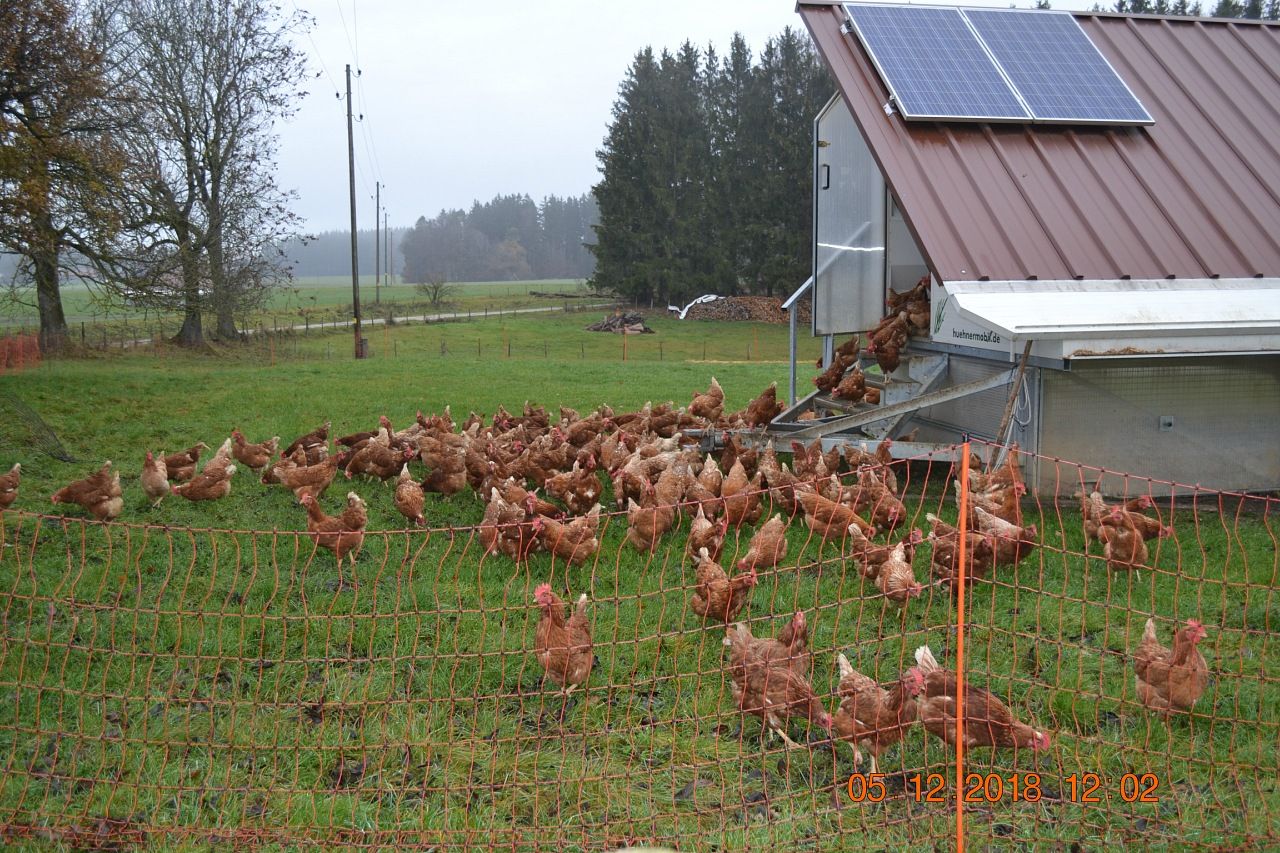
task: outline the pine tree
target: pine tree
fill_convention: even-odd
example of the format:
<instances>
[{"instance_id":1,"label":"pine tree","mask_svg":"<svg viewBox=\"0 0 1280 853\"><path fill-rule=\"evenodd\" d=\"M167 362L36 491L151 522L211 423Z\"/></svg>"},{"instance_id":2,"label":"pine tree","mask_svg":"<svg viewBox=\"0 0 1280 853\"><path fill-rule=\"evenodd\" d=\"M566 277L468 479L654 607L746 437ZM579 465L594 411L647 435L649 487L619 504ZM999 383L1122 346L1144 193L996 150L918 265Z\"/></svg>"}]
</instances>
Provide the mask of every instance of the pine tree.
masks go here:
<instances>
[{"instance_id":1,"label":"pine tree","mask_svg":"<svg viewBox=\"0 0 1280 853\"><path fill-rule=\"evenodd\" d=\"M1246 0L1242 8L1241 13L1242 17L1252 19L1261 19L1263 16L1263 4L1262 0Z\"/></svg>"},{"instance_id":2,"label":"pine tree","mask_svg":"<svg viewBox=\"0 0 1280 853\"><path fill-rule=\"evenodd\" d=\"M1212 17L1223 18L1236 18L1241 17L1243 10L1241 3L1236 0L1219 0L1211 15Z\"/></svg>"},{"instance_id":3,"label":"pine tree","mask_svg":"<svg viewBox=\"0 0 1280 853\"><path fill-rule=\"evenodd\" d=\"M1269 20L1280 20L1280 0L1269 0L1264 13L1264 17Z\"/></svg>"}]
</instances>

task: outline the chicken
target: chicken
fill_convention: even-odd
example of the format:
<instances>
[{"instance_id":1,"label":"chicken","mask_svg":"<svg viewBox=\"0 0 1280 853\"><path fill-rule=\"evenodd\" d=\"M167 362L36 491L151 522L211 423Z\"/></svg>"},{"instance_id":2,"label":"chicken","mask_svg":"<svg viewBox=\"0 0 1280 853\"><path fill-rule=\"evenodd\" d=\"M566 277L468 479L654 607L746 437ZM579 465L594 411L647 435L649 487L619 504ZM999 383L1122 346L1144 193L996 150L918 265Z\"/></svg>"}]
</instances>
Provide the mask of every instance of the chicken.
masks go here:
<instances>
[{"instance_id":1,"label":"chicken","mask_svg":"<svg viewBox=\"0 0 1280 853\"><path fill-rule=\"evenodd\" d=\"M588 680L594 661L590 626L586 618L587 597L585 593L578 598L573 614L566 619L564 604L546 582L535 588L534 599L542 613L535 631L535 655L547 678L560 687L565 695Z\"/></svg>"},{"instance_id":2,"label":"chicken","mask_svg":"<svg viewBox=\"0 0 1280 853\"><path fill-rule=\"evenodd\" d=\"M232 477L237 470L234 464L223 464L211 459L202 472L185 483L176 484L171 487L172 493L193 502L223 499L230 493Z\"/></svg>"},{"instance_id":3,"label":"chicken","mask_svg":"<svg viewBox=\"0 0 1280 853\"><path fill-rule=\"evenodd\" d=\"M833 394L835 398L855 403L860 401L865 397L867 389L865 375L861 368L855 364L834 389Z\"/></svg>"},{"instance_id":4,"label":"chicken","mask_svg":"<svg viewBox=\"0 0 1280 853\"><path fill-rule=\"evenodd\" d=\"M397 509L402 515L416 526L421 526L425 525L424 509L425 497L422 488L409 472L409 465L406 461L397 480L394 496L394 503Z\"/></svg>"},{"instance_id":5,"label":"chicken","mask_svg":"<svg viewBox=\"0 0 1280 853\"><path fill-rule=\"evenodd\" d=\"M367 519L366 503L354 492L348 492L345 507L339 515L327 516L320 507L317 498L310 494L304 494L300 501L308 513L307 530L318 547L326 548L335 554L341 583L341 571L345 558L350 554L353 565L362 545Z\"/></svg>"},{"instance_id":6,"label":"chicken","mask_svg":"<svg viewBox=\"0 0 1280 853\"><path fill-rule=\"evenodd\" d=\"M856 360L856 356L848 356L836 354L826 369L812 380L819 392L830 393L840 385L845 372Z\"/></svg>"},{"instance_id":7,"label":"chicken","mask_svg":"<svg viewBox=\"0 0 1280 853\"><path fill-rule=\"evenodd\" d=\"M877 477L872 469L864 467L857 470L857 487L854 493L853 509L857 512L865 514L870 511L869 519L879 529L890 531L906 521L909 513L902 501Z\"/></svg>"},{"instance_id":8,"label":"chicken","mask_svg":"<svg viewBox=\"0 0 1280 853\"><path fill-rule=\"evenodd\" d=\"M901 294L890 288L886 297L886 305L889 310L895 313L906 308L910 303L923 299L927 304L929 297L929 278L926 274L908 291Z\"/></svg>"},{"instance_id":9,"label":"chicken","mask_svg":"<svg viewBox=\"0 0 1280 853\"><path fill-rule=\"evenodd\" d=\"M208 476L211 480L222 478L231 464L232 439L228 437L222 444L205 466L201 473Z\"/></svg>"},{"instance_id":10,"label":"chicken","mask_svg":"<svg viewBox=\"0 0 1280 853\"><path fill-rule=\"evenodd\" d=\"M7 474L0 476L0 510L8 509L16 501L21 478L21 463L15 463Z\"/></svg>"},{"instance_id":11,"label":"chicken","mask_svg":"<svg viewBox=\"0 0 1280 853\"><path fill-rule=\"evenodd\" d=\"M795 487L800 481L785 464L779 464L771 444L760 458L759 470L763 475L772 499L785 510L789 518L793 518L800 510L796 497Z\"/></svg>"},{"instance_id":12,"label":"chicken","mask_svg":"<svg viewBox=\"0 0 1280 853\"><path fill-rule=\"evenodd\" d=\"M163 459L147 450L139 479L142 489L151 502L152 507L158 506L165 496L170 495L170 489L166 465Z\"/></svg>"},{"instance_id":13,"label":"chicken","mask_svg":"<svg viewBox=\"0 0 1280 853\"><path fill-rule=\"evenodd\" d=\"M601 506L597 503L587 514L566 523L544 516L537 516L534 520L535 533L545 548L570 564L583 565L599 551L600 543L597 537Z\"/></svg>"},{"instance_id":14,"label":"chicken","mask_svg":"<svg viewBox=\"0 0 1280 853\"><path fill-rule=\"evenodd\" d=\"M557 474L546 479L544 487L548 495L563 502L571 514L577 516L585 513L598 503L602 493L602 487L594 468L584 468L575 461L570 471Z\"/></svg>"},{"instance_id":15,"label":"chicken","mask_svg":"<svg viewBox=\"0 0 1280 853\"><path fill-rule=\"evenodd\" d=\"M988 746L1000 748L1027 748L1037 751L1049 748L1050 739L1048 735L1016 719L1010 709L986 689L976 686L966 677L963 702L965 747ZM915 658L924 678L924 687L917 699L917 714L926 731L949 744L955 744L957 731L956 706L958 683L956 674L940 667L928 646L920 646L915 653Z\"/></svg>"},{"instance_id":16,"label":"chicken","mask_svg":"<svg viewBox=\"0 0 1280 853\"><path fill-rule=\"evenodd\" d=\"M186 450L173 454L164 457L168 479L177 482L184 482L191 479L195 474L197 466L201 453L209 447L201 441Z\"/></svg>"},{"instance_id":17,"label":"chicken","mask_svg":"<svg viewBox=\"0 0 1280 853\"><path fill-rule=\"evenodd\" d=\"M236 460L244 465L256 474L260 474L269 465L277 450L280 438L274 435L269 441L258 443L249 443L237 428L232 431L233 446L232 454Z\"/></svg>"},{"instance_id":18,"label":"chicken","mask_svg":"<svg viewBox=\"0 0 1280 853\"><path fill-rule=\"evenodd\" d=\"M291 490L299 501L308 494L316 498L321 497L332 482L338 469L350 458L350 451L345 451L327 458L318 464L291 468L282 468L274 465L273 470L283 485Z\"/></svg>"},{"instance_id":19,"label":"chicken","mask_svg":"<svg viewBox=\"0 0 1280 853\"><path fill-rule=\"evenodd\" d=\"M502 553L519 562L526 558L536 543L536 531L534 522L524 504L507 501L496 488L490 488L490 498L479 531L485 554Z\"/></svg>"},{"instance_id":20,"label":"chicken","mask_svg":"<svg viewBox=\"0 0 1280 853\"><path fill-rule=\"evenodd\" d=\"M1022 514L1020 500L1021 495L1025 493L1025 488L1020 482L1011 486L996 486L987 491L971 490L969 496L969 504L972 513L974 508L980 508L1014 525L1022 525ZM960 498L958 480L956 484L956 499L958 504Z\"/></svg>"},{"instance_id":21,"label":"chicken","mask_svg":"<svg viewBox=\"0 0 1280 853\"><path fill-rule=\"evenodd\" d=\"M290 456L298 449L302 449L306 454L309 465L314 465L313 458L313 449L319 447L327 447L328 438L331 421L326 422L310 432L298 437L287 446L283 452L283 456Z\"/></svg>"},{"instance_id":22,"label":"chicken","mask_svg":"<svg viewBox=\"0 0 1280 853\"><path fill-rule=\"evenodd\" d=\"M53 504L68 503L75 503L79 505L100 521L110 520L119 516L123 509L123 501L119 473L112 474L112 462L108 459L99 470L87 477L69 484L56 492L50 497Z\"/></svg>"},{"instance_id":23,"label":"chicken","mask_svg":"<svg viewBox=\"0 0 1280 853\"><path fill-rule=\"evenodd\" d=\"M724 476L714 457L708 454L696 478L685 491L684 501L691 505L698 504L698 512L709 518L717 518L724 506L720 499Z\"/></svg>"},{"instance_id":24,"label":"chicken","mask_svg":"<svg viewBox=\"0 0 1280 853\"><path fill-rule=\"evenodd\" d=\"M723 481L721 491L724 507L725 517L731 527L739 527L745 524L754 524L763 512L761 501L762 493L762 474L758 471L753 479L748 480L742 461L738 458Z\"/></svg>"},{"instance_id":25,"label":"chicken","mask_svg":"<svg viewBox=\"0 0 1280 853\"><path fill-rule=\"evenodd\" d=\"M1086 549L1092 541L1102 541L1099 534L1104 519L1110 514L1112 508L1107 504L1102 494L1095 490L1086 496L1082 491L1074 493L1074 497L1080 501ZM1135 525L1140 527L1145 539L1172 534L1172 528L1161 527L1158 519L1141 516L1145 521L1134 518ZM1154 503L1149 496L1143 495L1126 501L1122 508L1128 513L1137 516L1144 510L1153 507ZM1150 527L1150 522L1155 522L1155 530Z\"/></svg>"},{"instance_id":26,"label":"chicken","mask_svg":"<svg viewBox=\"0 0 1280 853\"><path fill-rule=\"evenodd\" d=\"M658 505L653 486L647 484L643 504L637 504L634 499L628 498L628 528L625 540L642 552L655 552L660 539L674 524L676 513L675 507Z\"/></svg>"},{"instance_id":27,"label":"chicken","mask_svg":"<svg viewBox=\"0 0 1280 853\"><path fill-rule=\"evenodd\" d=\"M704 507L700 506L691 524L685 552L689 558L696 559L700 551L705 550L713 561L719 561L727 533L728 525L724 519L716 520L709 519L703 511Z\"/></svg>"},{"instance_id":28,"label":"chicken","mask_svg":"<svg viewBox=\"0 0 1280 853\"><path fill-rule=\"evenodd\" d=\"M974 515L978 532L994 537L995 544L994 565L1018 565L1038 544L1038 530L1035 524L1019 526L990 513L979 506L974 506Z\"/></svg>"},{"instance_id":29,"label":"chicken","mask_svg":"<svg viewBox=\"0 0 1280 853\"><path fill-rule=\"evenodd\" d=\"M865 577L874 579L879 573L879 566L890 558L898 544L903 545L903 555L908 562L914 562L916 548L925 538L923 532L917 528L912 530L900 543L891 543L883 545L875 545L856 524L848 527L849 557L858 566Z\"/></svg>"},{"instance_id":30,"label":"chicken","mask_svg":"<svg viewBox=\"0 0 1280 853\"><path fill-rule=\"evenodd\" d=\"M717 380L713 376L708 390L702 394L694 393L691 404L688 408L689 414L699 418L703 418L713 423L717 421L723 412L725 397L724 392Z\"/></svg>"},{"instance_id":31,"label":"chicken","mask_svg":"<svg viewBox=\"0 0 1280 853\"><path fill-rule=\"evenodd\" d=\"M726 472L731 470L735 462L740 461L748 478L753 477L757 469L759 460L759 451L754 447L744 446L736 434L729 432L722 433L723 447L719 460L719 470Z\"/></svg>"},{"instance_id":32,"label":"chicken","mask_svg":"<svg viewBox=\"0 0 1280 853\"><path fill-rule=\"evenodd\" d=\"M740 571L769 569L776 566L785 559L788 547L786 536L787 525L779 512L764 523L756 532L750 541L746 555L738 561L737 567Z\"/></svg>"},{"instance_id":33,"label":"chicken","mask_svg":"<svg viewBox=\"0 0 1280 853\"><path fill-rule=\"evenodd\" d=\"M761 653L762 649L745 625L738 623L728 629L724 643L730 647L730 690L741 713L761 717L765 732L778 734L789 748L800 748L785 732L786 720L793 717L804 718L830 733L833 719L823 708L806 677L797 668L765 659Z\"/></svg>"},{"instance_id":34,"label":"chicken","mask_svg":"<svg viewBox=\"0 0 1280 853\"><path fill-rule=\"evenodd\" d=\"M344 475L348 479L357 474L367 475L385 481L398 475L417 454L417 447L408 447L400 450L372 441L358 450L352 452L344 468ZM390 436L384 431L384 435Z\"/></svg>"},{"instance_id":35,"label":"chicken","mask_svg":"<svg viewBox=\"0 0 1280 853\"><path fill-rule=\"evenodd\" d=\"M1149 562L1149 550L1144 537L1133 521L1134 514L1127 512L1120 507L1115 507L1103 520L1098 534L1104 544L1103 555L1109 569L1115 571L1137 570Z\"/></svg>"},{"instance_id":36,"label":"chicken","mask_svg":"<svg viewBox=\"0 0 1280 853\"><path fill-rule=\"evenodd\" d=\"M783 412L783 406L777 399L777 393L776 382L774 382L749 404L744 413L744 419L749 427L760 427L766 425Z\"/></svg>"},{"instance_id":37,"label":"chicken","mask_svg":"<svg viewBox=\"0 0 1280 853\"><path fill-rule=\"evenodd\" d=\"M875 582L878 589L891 601L904 608L911 598L920 596L923 591L922 585L916 580L912 563L906 556L907 544L903 541L894 546L887 559L876 568Z\"/></svg>"},{"instance_id":38,"label":"chicken","mask_svg":"<svg viewBox=\"0 0 1280 853\"><path fill-rule=\"evenodd\" d=\"M281 484L280 472L287 469L295 469L305 465L305 452L299 448L290 456L283 457L269 465L264 471L260 481L264 484Z\"/></svg>"},{"instance_id":39,"label":"chicken","mask_svg":"<svg viewBox=\"0 0 1280 853\"><path fill-rule=\"evenodd\" d=\"M932 546L931 569L933 577L944 582L954 589L958 574L957 565L959 558L959 530L931 513L927 513L926 518L933 526L927 537ZM969 527L965 537L965 581L970 583L977 579L985 578L994 565L995 553L995 537L982 534Z\"/></svg>"},{"instance_id":40,"label":"chicken","mask_svg":"<svg viewBox=\"0 0 1280 853\"><path fill-rule=\"evenodd\" d=\"M861 762L860 747L869 750L871 757L870 773L878 773L877 760L884 749L901 740L907 730L916 720L917 705L914 700L924 689L924 675L918 667L911 667L888 689L882 687L871 678L856 671L844 654L838 654L839 677L837 692L841 699L838 710L833 716L833 729L836 736L850 743L857 763Z\"/></svg>"},{"instance_id":41,"label":"chicken","mask_svg":"<svg viewBox=\"0 0 1280 853\"><path fill-rule=\"evenodd\" d=\"M745 605L751 590L758 582L756 571L752 568L730 579L725 571L710 555L704 547L699 553L699 559L696 569L697 584L690 601L691 609L700 616L719 620L727 624L735 620Z\"/></svg>"},{"instance_id":42,"label":"chicken","mask_svg":"<svg viewBox=\"0 0 1280 853\"><path fill-rule=\"evenodd\" d=\"M874 536L876 531L874 526L858 516L850 507L822 496L811 490L796 487L795 492L797 501L804 510L806 523L823 541L841 542L846 536L849 525L856 524L868 536Z\"/></svg>"},{"instance_id":43,"label":"chicken","mask_svg":"<svg viewBox=\"0 0 1280 853\"><path fill-rule=\"evenodd\" d=\"M1154 620L1149 618L1146 622L1141 641L1133 656L1137 694L1143 705L1151 710L1163 712L1166 716L1173 712L1189 711L1204 692L1208 679L1207 663L1197 646L1208 634L1199 620L1189 619L1181 630L1176 632L1172 651L1158 642Z\"/></svg>"}]
</instances>

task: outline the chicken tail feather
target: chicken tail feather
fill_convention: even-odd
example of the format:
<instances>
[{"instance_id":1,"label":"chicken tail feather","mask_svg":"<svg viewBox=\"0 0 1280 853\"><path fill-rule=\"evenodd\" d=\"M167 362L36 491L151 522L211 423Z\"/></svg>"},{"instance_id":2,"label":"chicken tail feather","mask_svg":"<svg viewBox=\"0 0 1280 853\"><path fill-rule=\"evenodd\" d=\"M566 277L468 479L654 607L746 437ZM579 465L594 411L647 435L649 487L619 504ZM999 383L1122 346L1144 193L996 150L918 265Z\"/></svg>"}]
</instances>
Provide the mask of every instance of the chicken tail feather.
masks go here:
<instances>
[{"instance_id":1,"label":"chicken tail feather","mask_svg":"<svg viewBox=\"0 0 1280 853\"><path fill-rule=\"evenodd\" d=\"M929 647L926 645L917 648L914 654L915 658L922 672L926 675L941 668Z\"/></svg>"}]
</instances>

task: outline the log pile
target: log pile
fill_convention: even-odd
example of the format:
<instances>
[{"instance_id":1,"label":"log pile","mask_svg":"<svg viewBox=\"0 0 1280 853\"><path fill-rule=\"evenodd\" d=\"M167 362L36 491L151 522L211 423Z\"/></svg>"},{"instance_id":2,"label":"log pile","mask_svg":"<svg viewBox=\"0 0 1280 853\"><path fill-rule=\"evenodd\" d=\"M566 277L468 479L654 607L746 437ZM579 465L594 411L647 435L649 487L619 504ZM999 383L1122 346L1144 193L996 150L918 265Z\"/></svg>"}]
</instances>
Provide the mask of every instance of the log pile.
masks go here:
<instances>
[{"instance_id":1,"label":"log pile","mask_svg":"<svg viewBox=\"0 0 1280 853\"><path fill-rule=\"evenodd\" d=\"M749 321L786 324L789 320L788 313L781 308L782 300L776 297L760 296L740 296L724 298L692 306L685 319L731 321ZM799 312L798 321L802 326L810 323L811 300L803 299L795 307Z\"/></svg>"},{"instance_id":2,"label":"log pile","mask_svg":"<svg viewBox=\"0 0 1280 853\"><path fill-rule=\"evenodd\" d=\"M646 326L643 314L635 312L624 312L618 311L600 321L586 327L586 331L607 332L625 334L651 334L655 331Z\"/></svg>"}]
</instances>

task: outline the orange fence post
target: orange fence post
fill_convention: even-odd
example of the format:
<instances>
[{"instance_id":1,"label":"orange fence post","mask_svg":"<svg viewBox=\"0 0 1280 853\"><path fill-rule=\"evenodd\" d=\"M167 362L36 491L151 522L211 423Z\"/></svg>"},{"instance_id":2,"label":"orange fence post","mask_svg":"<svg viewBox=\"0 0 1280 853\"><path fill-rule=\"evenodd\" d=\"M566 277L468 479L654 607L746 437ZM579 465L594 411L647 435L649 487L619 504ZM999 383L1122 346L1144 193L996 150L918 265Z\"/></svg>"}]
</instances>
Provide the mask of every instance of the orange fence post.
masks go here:
<instances>
[{"instance_id":1,"label":"orange fence post","mask_svg":"<svg viewBox=\"0 0 1280 853\"><path fill-rule=\"evenodd\" d=\"M964 747L965 647L966 569L965 565L968 518L970 459L970 444L966 441L961 447L960 483L959 492L958 547L956 564L957 604L956 629L956 721L956 853L964 853Z\"/></svg>"}]
</instances>

